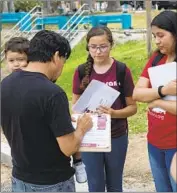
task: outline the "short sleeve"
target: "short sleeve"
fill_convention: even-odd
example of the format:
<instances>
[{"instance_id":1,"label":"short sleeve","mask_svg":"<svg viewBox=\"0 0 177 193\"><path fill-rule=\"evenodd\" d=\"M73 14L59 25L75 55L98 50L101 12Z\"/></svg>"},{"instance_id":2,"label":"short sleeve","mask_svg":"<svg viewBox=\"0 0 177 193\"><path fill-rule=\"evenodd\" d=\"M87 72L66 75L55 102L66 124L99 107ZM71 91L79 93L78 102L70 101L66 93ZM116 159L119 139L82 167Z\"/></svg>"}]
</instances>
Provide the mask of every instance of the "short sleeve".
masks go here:
<instances>
[{"instance_id":1,"label":"short sleeve","mask_svg":"<svg viewBox=\"0 0 177 193\"><path fill-rule=\"evenodd\" d=\"M141 74L141 77L146 77L144 78L150 79L149 76L148 72L148 68L152 67L152 64L154 59L157 55L158 54L156 51L148 61L143 70ZM160 65L166 62L167 56L164 56L158 63L157 65Z\"/></svg>"},{"instance_id":2,"label":"short sleeve","mask_svg":"<svg viewBox=\"0 0 177 193\"><path fill-rule=\"evenodd\" d=\"M133 95L134 85L134 84L131 72L129 68L126 68L126 71L124 83L124 88L123 86L124 90L125 97L131 97Z\"/></svg>"},{"instance_id":3,"label":"short sleeve","mask_svg":"<svg viewBox=\"0 0 177 193\"><path fill-rule=\"evenodd\" d=\"M141 77L145 77L145 78L149 79L148 68L150 68L152 65L152 63L154 59L157 54L154 54L148 61L145 66L141 74Z\"/></svg>"},{"instance_id":4,"label":"short sleeve","mask_svg":"<svg viewBox=\"0 0 177 193\"><path fill-rule=\"evenodd\" d=\"M49 125L50 129L51 129L55 136L55 137L59 137L70 133L74 131L74 129L72 125L71 118L69 110L69 106L67 97L65 93L64 92L60 92L54 96L49 100L47 109L48 113L47 114L47 118Z\"/></svg>"},{"instance_id":5,"label":"short sleeve","mask_svg":"<svg viewBox=\"0 0 177 193\"><path fill-rule=\"evenodd\" d=\"M73 90L72 88L73 94L81 95L82 93L80 89L81 80L80 82L78 67L75 71L73 78Z\"/></svg>"}]
</instances>

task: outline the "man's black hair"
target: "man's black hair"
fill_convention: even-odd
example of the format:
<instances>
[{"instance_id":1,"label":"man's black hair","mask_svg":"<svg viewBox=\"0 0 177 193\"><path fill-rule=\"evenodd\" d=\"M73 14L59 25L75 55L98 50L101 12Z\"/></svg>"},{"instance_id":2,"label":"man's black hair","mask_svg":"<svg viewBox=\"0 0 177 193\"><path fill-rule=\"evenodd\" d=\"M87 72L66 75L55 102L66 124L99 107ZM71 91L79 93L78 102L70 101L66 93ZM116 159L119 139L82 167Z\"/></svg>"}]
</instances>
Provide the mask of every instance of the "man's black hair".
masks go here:
<instances>
[{"instance_id":1,"label":"man's black hair","mask_svg":"<svg viewBox=\"0 0 177 193\"><path fill-rule=\"evenodd\" d=\"M69 43L68 40L59 34L55 32L47 30L42 30L39 32L31 39L30 44L28 55L28 60L32 62L48 62L52 60L52 58L57 51L59 52L59 56L68 59L71 53L71 48Z\"/></svg>"}]
</instances>

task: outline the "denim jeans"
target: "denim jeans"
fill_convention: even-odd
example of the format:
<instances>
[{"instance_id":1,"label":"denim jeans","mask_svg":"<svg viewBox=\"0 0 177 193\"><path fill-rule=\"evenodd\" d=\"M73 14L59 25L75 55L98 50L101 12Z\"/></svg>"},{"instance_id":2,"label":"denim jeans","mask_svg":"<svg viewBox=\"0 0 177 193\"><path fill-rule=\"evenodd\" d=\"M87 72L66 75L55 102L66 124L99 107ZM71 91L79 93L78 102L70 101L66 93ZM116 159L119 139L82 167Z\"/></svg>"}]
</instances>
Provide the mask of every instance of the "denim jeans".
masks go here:
<instances>
[{"instance_id":1,"label":"denim jeans","mask_svg":"<svg viewBox=\"0 0 177 193\"><path fill-rule=\"evenodd\" d=\"M72 176L69 180L52 185L39 185L27 183L17 179L13 177L12 178L12 192L75 192L75 184L74 179Z\"/></svg>"},{"instance_id":2,"label":"denim jeans","mask_svg":"<svg viewBox=\"0 0 177 193\"><path fill-rule=\"evenodd\" d=\"M173 156L177 150L176 148L172 149L160 149L148 143L148 149L149 157L151 168L152 173L154 180L157 193L158 192L176 192L177 190L177 184L172 177L170 173L170 169L171 163Z\"/></svg>"},{"instance_id":3,"label":"denim jeans","mask_svg":"<svg viewBox=\"0 0 177 193\"><path fill-rule=\"evenodd\" d=\"M122 192L122 185L123 171L126 155L128 143L128 139L127 135L123 135L123 136L116 138L112 138L112 151L107 153L99 152L94 153L86 152L82 153L82 158L84 163L86 167L86 169L88 181L89 192L104 192L106 186L107 191L110 192Z\"/></svg>"}]
</instances>

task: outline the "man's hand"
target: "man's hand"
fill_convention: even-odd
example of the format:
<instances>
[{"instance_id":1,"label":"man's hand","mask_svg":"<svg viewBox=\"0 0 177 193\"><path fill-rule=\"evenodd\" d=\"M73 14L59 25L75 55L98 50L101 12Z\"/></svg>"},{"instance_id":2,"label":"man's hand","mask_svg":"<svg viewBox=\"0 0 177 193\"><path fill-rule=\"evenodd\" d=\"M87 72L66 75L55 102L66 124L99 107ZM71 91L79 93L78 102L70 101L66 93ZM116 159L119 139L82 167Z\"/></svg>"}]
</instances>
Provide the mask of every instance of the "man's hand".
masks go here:
<instances>
[{"instance_id":1,"label":"man's hand","mask_svg":"<svg viewBox=\"0 0 177 193\"><path fill-rule=\"evenodd\" d=\"M92 119L90 114L85 113L84 115L79 117L77 121L77 128L76 126L77 129L82 130L82 131L84 134L93 127L93 124Z\"/></svg>"}]
</instances>

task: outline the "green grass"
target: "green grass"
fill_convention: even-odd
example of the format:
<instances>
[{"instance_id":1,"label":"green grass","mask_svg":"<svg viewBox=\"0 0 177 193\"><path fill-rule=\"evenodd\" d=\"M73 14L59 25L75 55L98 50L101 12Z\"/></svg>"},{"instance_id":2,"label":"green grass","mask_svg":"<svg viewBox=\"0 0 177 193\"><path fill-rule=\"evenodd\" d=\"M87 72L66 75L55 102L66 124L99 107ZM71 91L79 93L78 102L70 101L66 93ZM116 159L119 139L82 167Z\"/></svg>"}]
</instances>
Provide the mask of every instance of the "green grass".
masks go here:
<instances>
[{"instance_id":1,"label":"green grass","mask_svg":"<svg viewBox=\"0 0 177 193\"><path fill-rule=\"evenodd\" d=\"M146 46L145 42L141 41L131 41L124 44L120 44L114 47L111 53L111 54L114 58L127 64L127 65L131 70L134 80L135 84L136 83L138 79L147 60L146 47ZM85 41L81 41L81 43L74 48L71 55L70 59L67 61L63 70L62 76L57 80L57 84L61 86L66 92L69 100L71 100L72 96L72 81L74 72L78 65L81 64L86 61L87 55L87 53L85 49ZM138 113L135 115L129 118L129 128L130 134L135 133L145 132L147 127L145 126L147 125L146 120L146 105L144 104L139 104L138 102Z\"/></svg>"},{"instance_id":2,"label":"green grass","mask_svg":"<svg viewBox=\"0 0 177 193\"><path fill-rule=\"evenodd\" d=\"M141 13L135 12L137 13L132 13L132 24L133 28L146 28L146 12L139 12ZM151 13L152 20L160 11L153 10Z\"/></svg>"}]
</instances>

